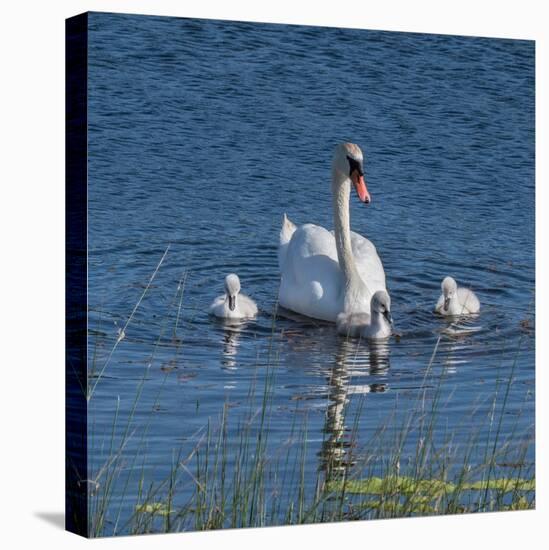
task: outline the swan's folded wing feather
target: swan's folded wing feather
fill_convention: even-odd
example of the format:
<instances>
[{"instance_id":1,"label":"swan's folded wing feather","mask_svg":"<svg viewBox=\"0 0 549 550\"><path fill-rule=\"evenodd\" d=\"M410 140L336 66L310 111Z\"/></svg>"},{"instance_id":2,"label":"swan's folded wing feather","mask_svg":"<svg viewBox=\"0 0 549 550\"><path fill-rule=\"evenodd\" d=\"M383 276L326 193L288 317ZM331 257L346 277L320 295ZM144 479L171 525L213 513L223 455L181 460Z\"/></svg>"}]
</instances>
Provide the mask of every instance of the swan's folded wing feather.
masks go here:
<instances>
[{"instance_id":1,"label":"swan's folded wing feather","mask_svg":"<svg viewBox=\"0 0 549 550\"><path fill-rule=\"evenodd\" d=\"M329 271L328 275L332 278L338 274L333 271L340 271L337 256L337 252L333 235L323 227L312 224L306 224L297 228L288 244L285 264L282 273L283 277L291 277L295 282L304 284L310 281L319 280L323 273L320 267ZM323 265L312 265L319 263Z\"/></svg>"},{"instance_id":2,"label":"swan's folded wing feather","mask_svg":"<svg viewBox=\"0 0 549 550\"><path fill-rule=\"evenodd\" d=\"M364 274L363 279L364 282L372 294L379 290L386 290L386 280L383 265L380 259L375 246L371 241L359 234L351 231L351 244L357 267L360 274Z\"/></svg>"},{"instance_id":3,"label":"swan's folded wing feather","mask_svg":"<svg viewBox=\"0 0 549 550\"><path fill-rule=\"evenodd\" d=\"M297 229L294 236L299 238L299 248L303 257L307 257L315 255L326 255L337 262L337 251L335 243L335 239L332 232L328 231L324 227L313 224L305 224Z\"/></svg>"},{"instance_id":4,"label":"swan's folded wing feather","mask_svg":"<svg viewBox=\"0 0 549 550\"><path fill-rule=\"evenodd\" d=\"M474 292L467 288L459 287L458 290L459 303L463 306L464 312L469 313L477 313L480 309L480 303L477 297Z\"/></svg>"},{"instance_id":5,"label":"swan's folded wing feather","mask_svg":"<svg viewBox=\"0 0 549 550\"><path fill-rule=\"evenodd\" d=\"M311 317L335 322L335 317L341 310L342 303L341 294L343 277L337 259L337 252L333 235L323 227L312 224L307 224L297 228L288 244L285 261L281 273L281 282L279 294L279 302L281 306Z\"/></svg>"},{"instance_id":6,"label":"swan's folded wing feather","mask_svg":"<svg viewBox=\"0 0 549 550\"><path fill-rule=\"evenodd\" d=\"M355 255L378 255L377 250L375 246L370 240L363 236L355 232L351 231L351 245L353 250L353 254Z\"/></svg>"},{"instance_id":7,"label":"swan's folded wing feather","mask_svg":"<svg viewBox=\"0 0 549 550\"><path fill-rule=\"evenodd\" d=\"M238 298L239 303L239 308L246 317L253 317L258 314L258 309L255 301L246 295L240 294Z\"/></svg>"},{"instance_id":8,"label":"swan's folded wing feather","mask_svg":"<svg viewBox=\"0 0 549 550\"><path fill-rule=\"evenodd\" d=\"M209 313L218 316L223 316L223 308L225 301L225 295L221 295L217 297L216 297L212 303L209 308Z\"/></svg>"},{"instance_id":9,"label":"swan's folded wing feather","mask_svg":"<svg viewBox=\"0 0 549 550\"><path fill-rule=\"evenodd\" d=\"M278 253L279 267L282 273L284 269L286 259L288 246L297 228L295 224L289 219L285 213L284 213L282 226L280 231L279 238L279 246Z\"/></svg>"}]
</instances>

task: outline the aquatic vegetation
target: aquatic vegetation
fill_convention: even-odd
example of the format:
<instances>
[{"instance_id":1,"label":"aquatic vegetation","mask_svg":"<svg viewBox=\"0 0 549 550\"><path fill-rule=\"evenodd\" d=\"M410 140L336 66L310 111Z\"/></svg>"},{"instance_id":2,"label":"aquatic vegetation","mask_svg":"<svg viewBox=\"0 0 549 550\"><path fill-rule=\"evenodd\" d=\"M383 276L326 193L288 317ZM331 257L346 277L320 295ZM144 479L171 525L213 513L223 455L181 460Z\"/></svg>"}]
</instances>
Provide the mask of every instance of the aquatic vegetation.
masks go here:
<instances>
[{"instance_id":1,"label":"aquatic vegetation","mask_svg":"<svg viewBox=\"0 0 549 550\"><path fill-rule=\"evenodd\" d=\"M328 483L328 490L336 492L345 490L347 493L380 495L387 494L408 494L425 493L433 498L442 494L455 490L455 485L451 483L438 480L417 480L410 477L403 477L398 476L382 478L375 477L364 479L337 481Z\"/></svg>"},{"instance_id":2,"label":"aquatic vegetation","mask_svg":"<svg viewBox=\"0 0 549 550\"><path fill-rule=\"evenodd\" d=\"M169 509L168 505L162 502L153 502L144 504L140 505L137 505L135 509L137 513L148 513L148 514L164 516L168 515L174 511Z\"/></svg>"},{"instance_id":3,"label":"aquatic vegetation","mask_svg":"<svg viewBox=\"0 0 549 550\"><path fill-rule=\"evenodd\" d=\"M448 505L443 499L451 493L459 493L458 499L463 500L464 492L475 491L479 493L477 497L485 490L497 491L500 497L505 494L520 491L531 493L535 490L535 479L512 479L506 478L480 481L458 485L451 482L434 479L415 479L411 477L390 476L383 478L375 477L363 479L330 482L327 488L329 492L340 493L345 492L348 496L357 495L365 495L382 497L377 499L367 499L360 502L359 506L361 510L377 510L390 511L390 517L422 514L445 514ZM501 506L499 510L531 509L533 505L533 498L530 494L530 501L524 494L512 499L511 504ZM471 512L476 511L465 506L459 512Z\"/></svg>"}]
</instances>

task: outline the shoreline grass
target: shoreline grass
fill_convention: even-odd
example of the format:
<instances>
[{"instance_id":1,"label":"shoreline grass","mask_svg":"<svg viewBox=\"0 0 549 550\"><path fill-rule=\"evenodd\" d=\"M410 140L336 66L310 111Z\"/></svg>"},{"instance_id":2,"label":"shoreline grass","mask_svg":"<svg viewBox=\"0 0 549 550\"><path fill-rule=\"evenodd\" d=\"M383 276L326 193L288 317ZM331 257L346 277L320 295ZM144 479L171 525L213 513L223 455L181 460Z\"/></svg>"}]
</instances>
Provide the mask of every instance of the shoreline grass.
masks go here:
<instances>
[{"instance_id":1,"label":"shoreline grass","mask_svg":"<svg viewBox=\"0 0 549 550\"><path fill-rule=\"evenodd\" d=\"M357 398L353 412L349 410L347 359L344 354L330 377L323 442L310 442L308 419L296 405L288 438L273 449L270 433L280 345L284 334L276 331L276 310L266 351L267 367L256 365L243 412L233 412L227 402L220 404L218 418L210 418L195 435L193 447L173 449L169 474L156 483L146 482L146 439L154 411L137 430L134 415L158 347L168 329L175 308L173 333L175 361L182 343L176 337L187 276L184 272L172 298L127 417L123 419L117 402L107 440L108 451L104 464L93 473L89 498L90 536L173 532L386 518L529 509L535 508L535 470L525 462L529 450L534 446L534 433L517 434L516 425L507 439L503 439L502 426L521 348L520 344L507 372L505 388L496 387L490 398L493 404L482 425L472 426L468 442L456 442L453 433L441 435L438 422L445 376L439 376L436 387L427 387L442 336L436 342L420 388L416 390L412 406L396 426L397 409L376 427L368 441L360 442L360 423L371 401L366 393ZM148 285L103 364L89 394L90 402L147 289ZM311 474L311 445L317 446L318 468ZM138 438L137 451L129 457L124 453L129 442ZM154 401L159 404L168 371ZM168 253L167 248L150 280L150 284ZM132 502L133 510L122 513L125 500ZM97 358L97 346L93 347L93 358ZM466 423L469 412L459 421ZM362 346L358 340L350 346ZM236 440L228 434L238 433Z\"/></svg>"}]
</instances>

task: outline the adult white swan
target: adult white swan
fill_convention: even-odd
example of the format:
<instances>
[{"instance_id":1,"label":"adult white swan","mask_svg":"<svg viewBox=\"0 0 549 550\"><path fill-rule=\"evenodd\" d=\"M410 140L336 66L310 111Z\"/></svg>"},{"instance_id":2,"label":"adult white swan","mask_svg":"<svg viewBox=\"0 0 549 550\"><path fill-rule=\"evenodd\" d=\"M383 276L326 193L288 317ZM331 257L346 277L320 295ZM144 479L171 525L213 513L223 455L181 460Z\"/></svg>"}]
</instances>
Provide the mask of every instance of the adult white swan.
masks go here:
<instances>
[{"instance_id":1,"label":"adult white swan","mask_svg":"<svg viewBox=\"0 0 549 550\"><path fill-rule=\"evenodd\" d=\"M371 199L364 180L362 152L356 144L344 143L336 147L332 165L332 198L334 221L334 232L310 223L298 228L285 216L280 234L279 259L281 278L279 293L279 305L309 317L335 322L339 313L370 312L370 299L376 291L386 290L384 269L375 247L369 240L350 231L349 198L352 183L361 202L368 204Z\"/></svg>"}]
</instances>

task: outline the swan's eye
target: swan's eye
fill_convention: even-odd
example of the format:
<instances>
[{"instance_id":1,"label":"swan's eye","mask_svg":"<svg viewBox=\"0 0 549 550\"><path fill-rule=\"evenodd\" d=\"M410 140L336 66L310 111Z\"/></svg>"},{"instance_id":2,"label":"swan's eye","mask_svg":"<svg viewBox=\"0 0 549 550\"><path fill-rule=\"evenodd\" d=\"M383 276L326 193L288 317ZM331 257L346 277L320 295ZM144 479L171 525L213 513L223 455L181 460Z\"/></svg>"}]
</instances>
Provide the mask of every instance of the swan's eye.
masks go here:
<instances>
[{"instance_id":1,"label":"swan's eye","mask_svg":"<svg viewBox=\"0 0 549 550\"><path fill-rule=\"evenodd\" d=\"M351 175L355 170L359 173L360 177L364 175L362 164L358 161L349 156L347 156L348 162L349 162L350 170L349 174Z\"/></svg>"}]
</instances>

